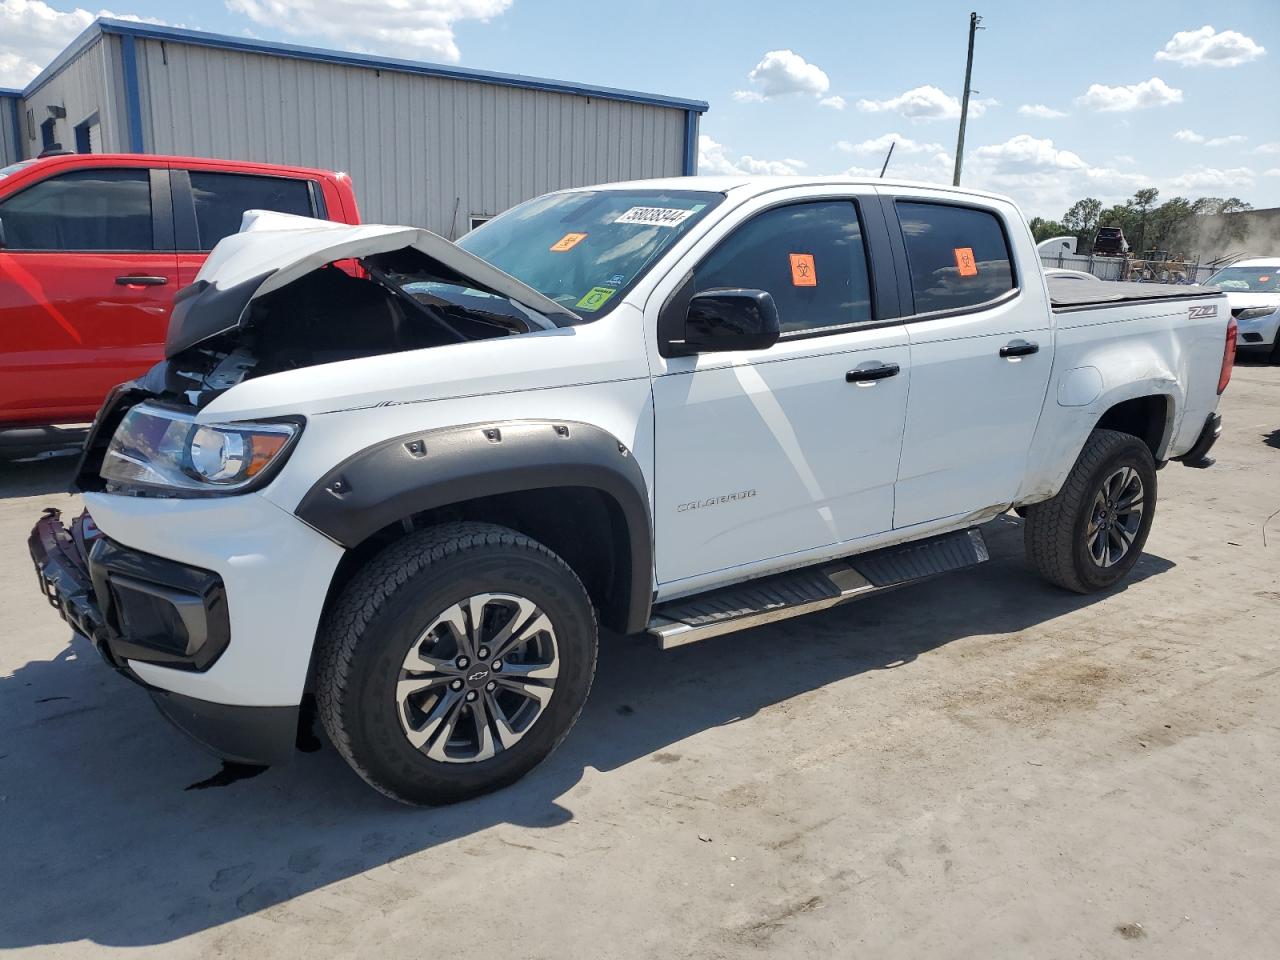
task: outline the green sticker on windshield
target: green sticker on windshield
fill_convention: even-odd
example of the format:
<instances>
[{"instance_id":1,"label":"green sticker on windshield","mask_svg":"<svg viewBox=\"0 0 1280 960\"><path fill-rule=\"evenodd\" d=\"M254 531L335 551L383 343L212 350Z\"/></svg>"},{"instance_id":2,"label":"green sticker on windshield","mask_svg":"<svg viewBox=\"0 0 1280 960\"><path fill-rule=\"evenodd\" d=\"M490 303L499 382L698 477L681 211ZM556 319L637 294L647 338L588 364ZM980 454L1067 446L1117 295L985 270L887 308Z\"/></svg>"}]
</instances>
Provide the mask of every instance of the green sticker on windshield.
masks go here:
<instances>
[{"instance_id":1,"label":"green sticker on windshield","mask_svg":"<svg viewBox=\"0 0 1280 960\"><path fill-rule=\"evenodd\" d=\"M588 311L595 311L599 309L618 291L610 287L598 286L593 288L576 303L577 308Z\"/></svg>"}]
</instances>

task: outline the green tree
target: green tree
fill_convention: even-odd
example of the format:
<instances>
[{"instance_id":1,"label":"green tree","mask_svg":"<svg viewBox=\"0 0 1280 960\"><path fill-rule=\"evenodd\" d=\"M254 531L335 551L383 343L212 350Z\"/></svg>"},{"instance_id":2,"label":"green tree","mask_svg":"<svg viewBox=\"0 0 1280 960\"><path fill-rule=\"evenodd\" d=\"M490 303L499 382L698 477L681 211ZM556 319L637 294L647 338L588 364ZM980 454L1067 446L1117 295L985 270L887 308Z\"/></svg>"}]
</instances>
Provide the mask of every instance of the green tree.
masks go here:
<instances>
[{"instance_id":1,"label":"green tree","mask_svg":"<svg viewBox=\"0 0 1280 960\"><path fill-rule=\"evenodd\" d=\"M1068 230L1065 226L1057 221L1049 220L1039 217L1034 217L1028 222L1036 243L1052 238L1070 235L1073 231Z\"/></svg>"},{"instance_id":2,"label":"green tree","mask_svg":"<svg viewBox=\"0 0 1280 960\"><path fill-rule=\"evenodd\" d=\"M1102 201L1088 197L1078 201L1071 206L1062 217L1062 225L1067 232L1076 235L1080 249L1093 241L1099 226L1099 217L1102 211Z\"/></svg>"},{"instance_id":3,"label":"green tree","mask_svg":"<svg viewBox=\"0 0 1280 960\"><path fill-rule=\"evenodd\" d=\"M1128 205L1135 211L1138 228L1137 243L1135 249L1140 255L1147 249L1146 238L1149 214L1159 195L1158 188L1144 188L1135 192Z\"/></svg>"}]
</instances>

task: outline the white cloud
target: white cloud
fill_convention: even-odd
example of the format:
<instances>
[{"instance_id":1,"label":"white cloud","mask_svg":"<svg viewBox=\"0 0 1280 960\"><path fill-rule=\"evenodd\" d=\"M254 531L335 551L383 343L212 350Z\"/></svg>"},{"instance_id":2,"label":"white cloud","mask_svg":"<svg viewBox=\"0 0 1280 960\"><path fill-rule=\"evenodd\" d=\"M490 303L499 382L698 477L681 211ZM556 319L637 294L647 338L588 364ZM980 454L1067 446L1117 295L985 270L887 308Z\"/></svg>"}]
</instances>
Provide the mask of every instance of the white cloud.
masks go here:
<instances>
[{"instance_id":1,"label":"white cloud","mask_svg":"<svg viewBox=\"0 0 1280 960\"><path fill-rule=\"evenodd\" d=\"M809 63L801 56L788 49L768 51L748 74L748 80L754 85L751 89L736 91L733 95L739 102L759 102L799 94L811 95L819 99L821 105L843 110L845 100L838 96L826 96L831 85L827 74L815 64Z\"/></svg>"},{"instance_id":2,"label":"white cloud","mask_svg":"<svg viewBox=\"0 0 1280 960\"><path fill-rule=\"evenodd\" d=\"M1042 119L1054 119L1067 116L1066 112L1054 109L1042 104L1024 104L1019 106L1017 111L1020 115L1034 117Z\"/></svg>"},{"instance_id":3,"label":"white cloud","mask_svg":"<svg viewBox=\"0 0 1280 960\"><path fill-rule=\"evenodd\" d=\"M898 96L882 100L860 99L856 106L864 112L888 112L895 111L914 121L945 119L957 119L960 115L961 104L958 99L947 94L936 86L924 85L906 91ZM995 100L970 100L969 115L974 118L982 116L988 107L998 104Z\"/></svg>"},{"instance_id":4,"label":"white cloud","mask_svg":"<svg viewBox=\"0 0 1280 960\"><path fill-rule=\"evenodd\" d=\"M1246 142L1248 136L1235 134L1209 138L1190 129L1182 129L1177 131L1172 135L1174 139L1184 143L1199 144L1211 147L1222 146Z\"/></svg>"},{"instance_id":5,"label":"white cloud","mask_svg":"<svg viewBox=\"0 0 1280 960\"><path fill-rule=\"evenodd\" d=\"M1211 192L1228 188L1253 186L1255 178L1254 171L1245 167L1225 169L1200 167L1167 180L1168 186L1180 192Z\"/></svg>"},{"instance_id":6,"label":"white cloud","mask_svg":"<svg viewBox=\"0 0 1280 960\"><path fill-rule=\"evenodd\" d=\"M1095 83L1091 85L1083 96L1077 98L1077 102L1087 107L1104 112L1125 112L1137 109L1168 105L1182 102L1184 92L1170 86L1157 76L1132 85L1109 86Z\"/></svg>"},{"instance_id":7,"label":"white cloud","mask_svg":"<svg viewBox=\"0 0 1280 960\"><path fill-rule=\"evenodd\" d=\"M916 141L896 133L888 133L881 136L856 143L841 140L836 145L838 150L857 155L871 155L882 156L887 152L890 146L895 144L895 156L902 155L945 153L945 148L939 143Z\"/></svg>"},{"instance_id":8,"label":"white cloud","mask_svg":"<svg viewBox=\"0 0 1280 960\"><path fill-rule=\"evenodd\" d=\"M992 160L997 172L1049 168L1064 170L1083 170L1088 166L1080 156L1071 151L1057 148L1051 139L1037 139L1025 133L1013 137L1003 143L979 147L973 154L977 157Z\"/></svg>"},{"instance_id":9,"label":"white cloud","mask_svg":"<svg viewBox=\"0 0 1280 960\"><path fill-rule=\"evenodd\" d=\"M1232 30L1216 32L1212 26L1206 25L1197 30L1177 32L1155 56L1157 60L1173 61L1188 66L1202 66L1227 67L1235 66L1257 59L1265 54L1265 49L1249 37Z\"/></svg>"},{"instance_id":10,"label":"white cloud","mask_svg":"<svg viewBox=\"0 0 1280 960\"><path fill-rule=\"evenodd\" d=\"M1280 177L1280 168L1272 168L1263 172L1263 176L1272 177Z\"/></svg>"},{"instance_id":11,"label":"white cloud","mask_svg":"<svg viewBox=\"0 0 1280 960\"><path fill-rule=\"evenodd\" d=\"M1270 142L1259 145L1252 152L1260 154L1280 154L1280 142Z\"/></svg>"},{"instance_id":12,"label":"white cloud","mask_svg":"<svg viewBox=\"0 0 1280 960\"><path fill-rule=\"evenodd\" d=\"M717 175L795 175L808 165L804 161L791 158L780 160L763 160L744 155L735 160L730 157L728 148L704 134L699 136L699 148L698 167L699 173Z\"/></svg>"},{"instance_id":13,"label":"white cloud","mask_svg":"<svg viewBox=\"0 0 1280 960\"><path fill-rule=\"evenodd\" d=\"M0 0L0 86L23 87L98 16L157 23L162 21L130 15L120 15L104 9L95 14L79 7L68 11L57 10L40 0Z\"/></svg>"},{"instance_id":14,"label":"white cloud","mask_svg":"<svg viewBox=\"0 0 1280 960\"><path fill-rule=\"evenodd\" d=\"M416 3L403 2L389 3L384 0L346 0L340 3L329 0L225 0L228 10L246 16L257 25L281 30L290 35L321 38L326 42L348 49L389 53L415 59L431 59L456 62L462 57L454 36L454 24L466 20L486 21L504 13L514 0L432 0Z\"/></svg>"}]
</instances>

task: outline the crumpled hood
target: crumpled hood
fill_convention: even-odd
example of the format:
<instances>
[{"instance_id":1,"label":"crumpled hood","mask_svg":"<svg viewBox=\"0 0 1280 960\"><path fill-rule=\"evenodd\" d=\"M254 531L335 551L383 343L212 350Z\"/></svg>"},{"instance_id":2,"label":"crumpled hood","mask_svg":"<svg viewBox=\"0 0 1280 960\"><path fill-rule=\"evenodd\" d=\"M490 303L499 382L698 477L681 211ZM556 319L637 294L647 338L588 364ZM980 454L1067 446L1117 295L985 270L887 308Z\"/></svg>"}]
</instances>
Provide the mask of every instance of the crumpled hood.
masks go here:
<instances>
[{"instance_id":1,"label":"crumpled hood","mask_svg":"<svg viewBox=\"0 0 1280 960\"><path fill-rule=\"evenodd\" d=\"M268 211L246 211L240 232L224 238L214 248L192 284L177 292L164 346L167 358L208 339L242 326L252 301L328 264L339 260L354 259L411 248L420 252L469 286L505 297L554 321L571 324L581 319L575 313L435 233L420 228L374 224L350 225Z\"/></svg>"}]
</instances>

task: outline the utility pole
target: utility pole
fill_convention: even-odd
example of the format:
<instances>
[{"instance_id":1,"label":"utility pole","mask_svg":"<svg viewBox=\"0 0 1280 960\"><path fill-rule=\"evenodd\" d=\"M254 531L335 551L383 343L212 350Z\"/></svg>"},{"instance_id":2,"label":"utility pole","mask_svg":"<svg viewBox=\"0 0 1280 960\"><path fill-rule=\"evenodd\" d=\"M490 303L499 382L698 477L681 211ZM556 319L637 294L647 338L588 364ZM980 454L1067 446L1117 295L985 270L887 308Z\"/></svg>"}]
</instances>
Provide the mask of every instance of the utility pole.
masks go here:
<instances>
[{"instance_id":1,"label":"utility pole","mask_svg":"<svg viewBox=\"0 0 1280 960\"><path fill-rule=\"evenodd\" d=\"M966 127L968 112L975 37L976 32L982 19L976 12L971 12L968 39L968 48L958 138L955 160L953 179L953 186L959 186L961 177Z\"/></svg>"}]
</instances>

